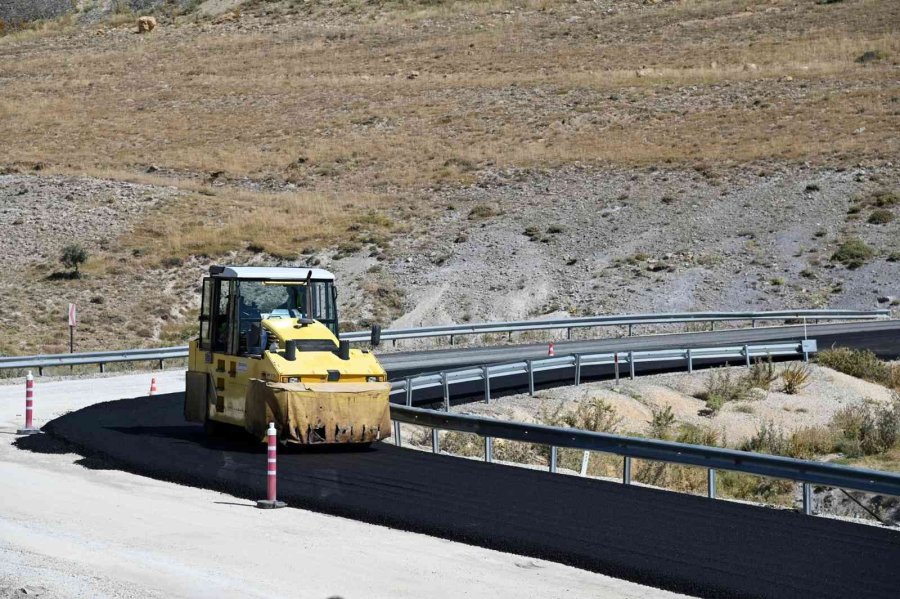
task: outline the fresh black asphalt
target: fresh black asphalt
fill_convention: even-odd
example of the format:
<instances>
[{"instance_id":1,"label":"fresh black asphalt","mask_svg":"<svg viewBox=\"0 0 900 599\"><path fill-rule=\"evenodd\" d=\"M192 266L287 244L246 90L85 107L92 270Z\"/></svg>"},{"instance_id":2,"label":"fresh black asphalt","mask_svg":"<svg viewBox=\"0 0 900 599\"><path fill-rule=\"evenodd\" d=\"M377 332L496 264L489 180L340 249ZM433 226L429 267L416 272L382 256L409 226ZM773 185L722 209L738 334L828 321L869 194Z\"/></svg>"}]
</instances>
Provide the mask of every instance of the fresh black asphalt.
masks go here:
<instances>
[{"instance_id":1,"label":"fresh black asphalt","mask_svg":"<svg viewBox=\"0 0 900 599\"><path fill-rule=\"evenodd\" d=\"M900 563L900 532L778 510L613 483L401 449L383 443L361 451L286 451L279 456L279 498L299 507L566 564L649 585L704 597L898 597L897 574ZM259 499L265 488L266 455L263 447L240 440L206 441L200 427L183 421L181 393L96 404L53 420L44 429L78 448L81 453L117 468L182 484L219 490L248 499ZM19 440L19 446L40 450L39 436ZM277 513L266 521L277 526Z\"/></svg>"}]
</instances>

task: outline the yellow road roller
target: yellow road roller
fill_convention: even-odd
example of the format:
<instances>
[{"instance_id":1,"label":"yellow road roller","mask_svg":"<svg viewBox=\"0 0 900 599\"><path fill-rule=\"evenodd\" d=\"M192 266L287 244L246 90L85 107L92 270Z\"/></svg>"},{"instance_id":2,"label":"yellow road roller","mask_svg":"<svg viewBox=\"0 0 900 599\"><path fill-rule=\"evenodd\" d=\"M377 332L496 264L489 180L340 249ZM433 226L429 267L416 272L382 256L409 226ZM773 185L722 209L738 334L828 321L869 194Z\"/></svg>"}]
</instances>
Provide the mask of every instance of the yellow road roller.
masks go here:
<instances>
[{"instance_id":1,"label":"yellow road roller","mask_svg":"<svg viewBox=\"0 0 900 599\"><path fill-rule=\"evenodd\" d=\"M320 268L212 266L203 281L198 338L190 343L184 410L187 421L202 422L208 435L216 434L229 427L240 427L262 441L269 422L275 422L280 441L305 445L324 444L367 444L390 436L389 397L390 385L376 357L368 349L351 349L348 341L340 341L334 274Z\"/></svg>"}]
</instances>

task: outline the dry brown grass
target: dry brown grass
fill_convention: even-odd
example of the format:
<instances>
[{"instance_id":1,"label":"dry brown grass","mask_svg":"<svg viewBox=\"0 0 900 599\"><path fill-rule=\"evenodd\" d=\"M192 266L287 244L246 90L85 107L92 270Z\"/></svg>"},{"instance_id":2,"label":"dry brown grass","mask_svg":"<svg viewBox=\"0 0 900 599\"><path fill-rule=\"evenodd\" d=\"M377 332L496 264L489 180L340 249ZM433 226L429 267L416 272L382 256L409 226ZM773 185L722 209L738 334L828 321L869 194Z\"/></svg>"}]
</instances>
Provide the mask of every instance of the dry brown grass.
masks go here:
<instances>
[{"instance_id":1,"label":"dry brown grass","mask_svg":"<svg viewBox=\"0 0 900 599\"><path fill-rule=\"evenodd\" d=\"M225 171L228 175L296 181L311 186L338 184L358 190L472 181L476 169L487 166L547 167L576 161L636 165L670 161L863 158L889 157L899 149L892 99L898 88L889 60L862 66L853 61L865 49L898 56L900 40L886 25L898 12L891 2L866 2L867 18L859 19L859 6L792 5L780 2L752 11L753 2L690 2L622 12L606 19L562 2L459 3L381 13L375 24L349 18L335 32L284 22L278 33L198 28L190 23L143 37L118 32L103 37L77 36L57 45L6 41L1 46L0 75L9 81L0 105L0 137L15 140L5 161L131 170L150 163L188 172ZM443 18L445 27L422 27L423 18ZM582 19L568 24L559 16L572 13ZM501 13L511 7L519 9L512 17Z\"/></svg>"}]
</instances>

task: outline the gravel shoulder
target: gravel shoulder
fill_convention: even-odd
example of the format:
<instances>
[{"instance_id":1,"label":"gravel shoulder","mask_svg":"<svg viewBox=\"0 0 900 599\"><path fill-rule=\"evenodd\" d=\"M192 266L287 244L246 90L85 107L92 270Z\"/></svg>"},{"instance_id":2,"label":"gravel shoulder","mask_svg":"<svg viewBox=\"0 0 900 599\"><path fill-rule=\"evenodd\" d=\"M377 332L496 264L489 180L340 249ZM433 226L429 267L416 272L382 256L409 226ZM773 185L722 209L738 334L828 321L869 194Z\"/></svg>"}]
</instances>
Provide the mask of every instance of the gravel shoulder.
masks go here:
<instances>
[{"instance_id":1,"label":"gravel shoulder","mask_svg":"<svg viewBox=\"0 0 900 599\"><path fill-rule=\"evenodd\" d=\"M771 422L788 433L802 427L826 425L837 411L847 406L869 401L887 404L891 401L891 392L882 386L855 378L815 364L810 364L811 377L807 385L793 396L780 391L780 381L776 381L768 392L758 391L751 400L727 403L715 416L704 415L705 402L694 396L704 389L711 370L643 376L634 380L622 379L618 387L611 381L585 383L579 386L560 387L538 391L534 397L520 394L498 398L490 404L475 403L456 406L453 410L511 420L536 421L543 412L552 412L559 407L567 411L576 408L579 403L601 399L611 404L622 419L621 430L627 433L648 434L653 410L671 407L678 422L710 427L731 445L739 445L753 435L763 423ZM746 373L746 367L728 367L735 379ZM780 373L790 362L775 365Z\"/></svg>"}]
</instances>

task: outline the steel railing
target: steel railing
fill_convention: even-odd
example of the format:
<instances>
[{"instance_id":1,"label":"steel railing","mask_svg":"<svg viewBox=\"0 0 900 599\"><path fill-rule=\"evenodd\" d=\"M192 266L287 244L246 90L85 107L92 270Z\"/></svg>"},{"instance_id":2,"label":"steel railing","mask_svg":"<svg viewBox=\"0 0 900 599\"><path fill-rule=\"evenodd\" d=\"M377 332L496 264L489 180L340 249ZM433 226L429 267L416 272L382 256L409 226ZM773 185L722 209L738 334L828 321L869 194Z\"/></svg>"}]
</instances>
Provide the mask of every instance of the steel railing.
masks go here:
<instances>
[{"instance_id":1,"label":"steel railing","mask_svg":"<svg viewBox=\"0 0 900 599\"><path fill-rule=\"evenodd\" d=\"M572 329L607 326L628 326L630 335L635 325L702 322L749 321L754 327L756 322L776 320L801 322L827 320L876 320L890 318L890 310L808 310L751 312L704 312L582 317L564 319L497 322L462 325L447 325L406 329L386 329L381 332L381 340L412 339L445 336L449 336L452 344L454 336L513 332L533 330L566 329L570 338ZM189 354L187 346L161 348L79 353L0 357L0 370L8 369L37 368L40 374L47 367L97 364L102 372L105 364L120 362L143 361L158 361L161 369L164 360L184 358ZM371 331L341 333L341 338L353 342L363 342L371 338Z\"/></svg>"},{"instance_id":2,"label":"steel railing","mask_svg":"<svg viewBox=\"0 0 900 599\"><path fill-rule=\"evenodd\" d=\"M574 368L574 385L581 384L581 367L591 365L614 364L618 379L618 364L627 363L630 377L634 379L634 364L642 362L684 360L688 371L692 371L694 359L739 359L749 366L753 357L797 355L809 359L802 342L795 343L594 354L583 354L451 370L410 377L392 383L391 395L405 395L405 405L391 404L394 443L401 446L400 422L432 428L432 452L440 452L439 430L448 430L476 434L484 439L484 460L493 461L493 439L498 438L550 446L550 472L557 472L558 447L583 450L582 475L586 473L590 451L616 454L623 458L623 484L631 484L633 458L707 468L707 497L716 498L716 471L723 470L802 482L803 512L811 515L811 485L815 484L846 489L900 496L900 474L871 470L728 449L525 423L500 420L449 412L452 385L482 381L485 401L491 401L491 378L528 374L529 393L534 396L534 372ZM412 407L414 392L436 387L443 387L443 411Z\"/></svg>"},{"instance_id":3,"label":"steel railing","mask_svg":"<svg viewBox=\"0 0 900 599\"><path fill-rule=\"evenodd\" d=\"M440 452L437 430L449 430L475 434L485 438L485 461L492 461L492 440L497 438L546 445L551 448L550 471L557 471L557 451L559 447L614 454L623 457L623 483L631 484L631 460L635 458L706 468L708 472L708 497L716 498L716 471L722 470L796 481L803 483L804 513L811 514L811 484L887 495L900 496L900 474L715 447L704 446L510 421L403 406L391 405L391 417L395 424L395 443L400 445L399 422L432 428L432 451Z\"/></svg>"},{"instance_id":4,"label":"steel railing","mask_svg":"<svg viewBox=\"0 0 900 599\"><path fill-rule=\"evenodd\" d=\"M613 365L618 380L621 367L627 368L627 374L631 379L635 379L635 365L639 363L682 361L688 372L693 372L694 360L737 360L749 367L754 358L796 356L808 359L808 352L804 352L803 342L768 344L747 344L738 346L691 348L578 354L460 368L407 377L392 383L391 395L405 395L405 405L412 406L414 391L442 387L445 410L448 409L451 396L450 389L452 385L482 381L485 401L490 402L491 380L504 377L527 375L529 392L534 395L536 372L565 369L574 369L573 382L577 387L581 381L583 367L602 365Z\"/></svg>"},{"instance_id":5,"label":"steel railing","mask_svg":"<svg viewBox=\"0 0 900 599\"><path fill-rule=\"evenodd\" d=\"M569 338L573 329L613 326L629 326L629 334L633 333L633 327L639 325L692 323L710 323L732 321L746 321L755 327L757 321L793 321L797 322L827 320L867 320L890 319L891 313L890 309L861 310L840 310L822 309L818 310L720 312L692 312L579 317L558 319L492 322L460 325L445 325L404 329L386 329L381 332L381 340L411 339L446 336L451 338L451 344L455 336L542 330L566 330ZM370 337L369 330L342 334L340 338L352 341L367 341Z\"/></svg>"}]
</instances>

